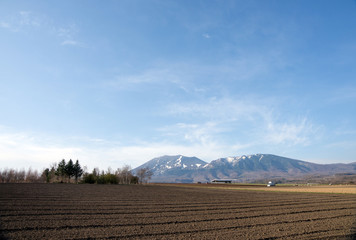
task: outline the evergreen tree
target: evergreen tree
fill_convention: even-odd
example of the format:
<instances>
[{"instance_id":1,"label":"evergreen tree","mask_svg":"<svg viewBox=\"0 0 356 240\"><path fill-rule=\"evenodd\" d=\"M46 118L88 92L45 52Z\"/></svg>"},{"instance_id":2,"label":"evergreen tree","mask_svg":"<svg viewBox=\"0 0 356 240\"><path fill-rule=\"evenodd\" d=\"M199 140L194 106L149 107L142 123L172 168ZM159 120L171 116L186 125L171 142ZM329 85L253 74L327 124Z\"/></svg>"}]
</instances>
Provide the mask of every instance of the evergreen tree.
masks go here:
<instances>
[{"instance_id":1,"label":"evergreen tree","mask_svg":"<svg viewBox=\"0 0 356 240\"><path fill-rule=\"evenodd\" d=\"M68 178L68 182L70 182L71 177L74 176L74 165L72 160L70 159L66 165L65 166L65 174Z\"/></svg>"},{"instance_id":2,"label":"evergreen tree","mask_svg":"<svg viewBox=\"0 0 356 240\"><path fill-rule=\"evenodd\" d=\"M47 184L48 183L50 182L51 175L50 177L50 172L49 168L47 168L43 171L42 176Z\"/></svg>"},{"instance_id":3,"label":"evergreen tree","mask_svg":"<svg viewBox=\"0 0 356 240\"><path fill-rule=\"evenodd\" d=\"M76 184L78 182L78 178L82 176L84 171L83 170L80 165L78 160L76 160L76 163L74 165L74 170L73 172L74 174Z\"/></svg>"},{"instance_id":4,"label":"evergreen tree","mask_svg":"<svg viewBox=\"0 0 356 240\"><path fill-rule=\"evenodd\" d=\"M56 175L61 177L61 182L63 182L64 177L66 174L66 164L65 159L61 159L63 160L58 164L56 172Z\"/></svg>"}]
</instances>

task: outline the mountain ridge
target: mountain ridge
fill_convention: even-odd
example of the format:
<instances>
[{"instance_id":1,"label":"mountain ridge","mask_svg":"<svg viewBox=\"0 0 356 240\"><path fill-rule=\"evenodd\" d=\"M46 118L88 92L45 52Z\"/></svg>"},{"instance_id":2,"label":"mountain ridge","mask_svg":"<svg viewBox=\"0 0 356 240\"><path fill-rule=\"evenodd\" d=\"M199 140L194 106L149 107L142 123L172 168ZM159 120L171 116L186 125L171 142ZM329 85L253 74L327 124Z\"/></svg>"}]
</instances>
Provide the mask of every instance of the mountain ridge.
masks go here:
<instances>
[{"instance_id":1,"label":"mountain ridge","mask_svg":"<svg viewBox=\"0 0 356 240\"><path fill-rule=\"evenodd\" d=\"M238 182L252 182L259 179L276 178L283 178L288 179L304 177L310 175L330 175L344 173L356 173L356 162L347 164L342 163L326 164L320 164L269 154L260 154L245 155L234 157L219 158L208 163L196 157L188 157L181 155L169 156L167 155L155 158L134 169L136 171L141 168L148 167L153 173L152 182L171 182L175 183L184 182L209 182L214 179L234 179Z\"/></svg>"}]
</instances>

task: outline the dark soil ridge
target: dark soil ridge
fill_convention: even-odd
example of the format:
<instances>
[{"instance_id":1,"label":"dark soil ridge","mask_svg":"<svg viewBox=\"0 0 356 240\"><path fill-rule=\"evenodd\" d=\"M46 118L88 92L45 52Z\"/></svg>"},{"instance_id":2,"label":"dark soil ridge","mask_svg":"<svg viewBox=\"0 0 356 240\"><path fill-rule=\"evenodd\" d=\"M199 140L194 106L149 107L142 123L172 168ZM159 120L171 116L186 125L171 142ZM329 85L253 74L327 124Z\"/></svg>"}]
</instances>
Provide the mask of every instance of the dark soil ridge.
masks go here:
<instances>
[{"instance_id":1,"label":"dark soil ridge","mask_svg":"<svg viewBox=\"0 0 356 240\"><path fill-rule=\"evenodd\" d=\"M214 239L353 239L355 232L356 200L353 195L343 194L281 193L215 189L209 188L195 188L167 186L144 186L64 185L47 184L7 185L0 185L0 238L21 239L110 239Z\"/></svg>"}]
</instances>

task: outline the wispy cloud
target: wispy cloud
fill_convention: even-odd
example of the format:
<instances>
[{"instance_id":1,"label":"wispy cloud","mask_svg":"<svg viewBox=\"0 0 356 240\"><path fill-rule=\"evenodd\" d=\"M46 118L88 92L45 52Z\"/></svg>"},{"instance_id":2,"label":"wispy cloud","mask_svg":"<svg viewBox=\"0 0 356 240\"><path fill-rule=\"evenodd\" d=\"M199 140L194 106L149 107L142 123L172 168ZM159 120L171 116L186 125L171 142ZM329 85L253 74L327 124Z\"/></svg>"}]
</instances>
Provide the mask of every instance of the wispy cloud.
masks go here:
<instances>
[{"instance_id":1,"label":"wispy cloud","mask_svg":"<svg viewBox=\"0 0 356 240\"><path fill-rule=\"evenodd\" d=\"M212 64L207 64L193 61L183 62L156 62L146 69L135 69L134 74L126 73L118 74L112 78L112 80L106 81L104 85L112 89L121 90L130 90L137 89L141 86L148 85L154 85L164 87L174 87L190 93L197 92L205 92L210 91L215 93L219 93L219 87L230 83L255 81L261 76L267 76L269 72L277 67L281 61L275 56L271 56L268 54L260 55L246 54L242 54L237 58L226 59L220 63Z\"/></svg>"},{"instance_id":2,"label":"wispy cloud","mask_svg":"<svg viewBox=\"0 0 356 240\"><path fill-rule=\"evenodd\" d=\"M333 149L351 150L355 153L356 153L355 146L356 148L356 141L352 140L345 140L343 141L337 141L330 143L326 145L326 148ZM341 153L340 155L342 155Z\"/></svg>"},{"instance_id":3,"label":"wispy cloud","mask_svg":"<svg viewBox=\"0 0 356 240\"><path fill-rule=\"evenodd\" d=\"M77 41L71 40L65 40L60 44L62 45L66 46L64 45L75 46L83 46L83 44Z\"/></svg>"},{"instance_id":4,"label":"wispy cloud","mask_svg":"<svg viewBox=\"0 0 356 240\"><path fill-rule=\"evenodd\" d=\"M16 166L27 167L41 168L46 166L67 154L72 155L74 158L75 156L74 152L78 152L78 149L70 147L63 147L49 146L30 135L23 133L1 133L0 138L0 150L2 153L0 158L0 162L2 167L12 167Z\"/></svg>"},{"instance_id":5,"label":"wispy cloud","mask_svg":"<svg viewBox=\"0 0 356 240\"><path fill-rule=\"evenodd\" d=\"M70 24L66 26L60 26L61 24L54 23L51 19L44 15L40 15L30 11L20 11L6 17L0 18L0 27L4 29L8 29L9 31L21 33L26 32L37 30L41 30L41 34L55 35L57 40L61 41L61 45L78 46L83 46L83 44L77 40L76 41L79 30L76 24Z\"/></svg>"},{"instance_id":6,"label":"wispy cloud","mask_svg":"<svg viewBox=\"0 0 356 240\"><path fill-rule=\"evenodd\" d=\"M119 167L125 163L119 159L125 159L115 147L116 142L109 142L102 140L86 138L76 138L75 144L70 139L57 136L56 138L51 137L41 134L8 132L8 133L0 132L0 149L1 153L0 160L0 168L11 167L15 168L19 166L28 168L29 167L35 168L40 170L62 159L79 159L83 165L86 165L91 168L95 167L106 168L110 166L113 167Z\"/></svg>"},{"instance_id":7,"label":"wispy cloud","mask_svg":"<svg viewBox=\"0 0 356 240\"><path fill-rule=\"evenodd\" d=\"M177 143L190 144L198 144L203 146L214 145L216 144L214 139L214 135L220 132L222 129L218 129L217 122L206 122L198 124L198 123L193 124L183 123L178 123L170 126L166 126L158 129L163 135L163 136L167 137L171 139L175 139Z\"/></svg>"},{"instance_id":8,"label":"wispy cloud","mask_svg":"<svg viewBox=\"0 0 356 240\"><path fill-rule=\"evenodd\" d=\"M159 130L163 136L173 141L177 141L183 144L192 144L209 148L221 145L219 142L223 142L224 147L236 145L246 147L250 147L260 145L278 145L283 146L308 145L313 140L315 140L320 128L314 124L305 116L301 115L301 117L294 114L281 118L282 113L278 110L282 104L280 98L276 99L271 96L258 96L246 93L236 97L231 97L222 95L214 89L215 86L207 86L204 90L204 95L214 91L215 96L207 96L194 101L181 101L177 102L173 101L167 102L166 107L161 114L167 114L178 118L175 124L162 127ZM179 73L168 68L162 71L150 71L138 76L130 78L124 78L114 83L121 87L127 84L161 84L165 81L187 87L187 92L199 83L194 83L195 72L187 68ZM240 60L243 62L236 62L230 66L216 66L207 71L209 76L213 72L231 75L234 73L243 81L263 72L267 70L263 60L259 68L246 71L240 70L246 67L247 62ZM237 71L231 66L240 66ZM199 72L204 72L199 67ZM233 138L229 135L236 134ZM192 83L188 81L192 79Z\"/></svg>"},{"instance_id":9,"label":"wispy cloud","mask_svg":"<svg viewBox=\"0 0 356 240\"><path fill-rule=\"evenodd\" d=\"M154 67L135 74L122 74L115 76L113 80L107 81L103 85L112 89L120 90L135 90L142 89L142 86L149 86L151 85L160 86L164 88L175 87L180 89L184 91L189 91L190 87L187 87L186 82L187 78L185 78L186 73L183 69L181 72L174 70L175 68L164 66L158 67Z\"/></svg>"},{"instance_id":10,"label":"wispy cloud","mask_svg":"<svg viewBox=\"0 0 356 240\"><path fill-rule=\"evenodd\" d=\"M78 31L77 26L74 24L72 24L66 27L60 27L56 29L56 32L59 37L62 37L68 39L73 38L73 37Z\"/></svg>"},{"instance_id":11,"label":"wispy cloud","mask_svg":"<svg viewBox=\"0 0 356 240\"><path fill-rule=\"evenodd\" d=\"M21 11L7 17L4 17L0 22L0 27L3 28L7 29L13 32L18 32L25 31L31 28L37 28L41 27L42 24L43 26L44 19L43 17L36 15L33 13L29 11Z\"/></svg>"},{"instance_id":12,"label":"wispy cloud","mask_svg":"<svg viewBox=\"0 0 356 240\"><path fill-rule=\"evenodd\" d=\"M347 85L349 86L341 86L335 89L332 89L332 91L328 97L328 101L334 103L338 103L354 101L356 100L356 87L352 85Z\"/></svg>"},{"instance_id":13,"label":"wispy cloud","mask_svg":"<svg viewBox=\"0 0 356 240\"><path fill-rule=\"evenodd\" d=\"M217 99L213 98L206 102L202 103L176 103L170 106L167 113L177 116L190 116L189 120L190 124L181 123L175 127L165 129L166 131L179 132L184 133L187 139L202 143L212 139L217 140L224 139L230 141L234 139L241 142L245 141L249 142L249 147L251 144L260 145L270 145L272 144L284 146L303 145L308 145L311 141L316 139L317 134L320 130L320 127L314 125L305 116L300 120L294 119L292 116L287 119L282 119L277 116L281 115L274 104L265 99L261 100L247 99L243 100L228 98ZM237 134L232 138L231 134ZM179 131L175 130L180 127Z\"/></svg>"},{"instance_id":14,"label":"wispy cloud","mask_svg":"<svg viewBox=\"0 0 356 240\"><path fill-rule=\"evenodd\" d=\"M0 27L3 28L10 28L11 26L8 22L2 21L0 23Z\"/></svg>"},{"instance_id":15,"label":"wispy cloud","mask_svg":"<svg viewBox=\"0 0 356 240\"><path fill-rule=\"evenodd\" d=\"M205 99L204 102L197 102L175 103L167 106L167 113L174 115L187 115L195 117L202 119L213 119L218 120L222 122L228 122L241 120L246 121L254 121L260 118L265 119L271 114L271 107L267 106L268 99L263 101L247 97L242 97L237 99L230 97L223 97L219 98L215 97L211 97L210 99ZM265 102L265 105L262 103Z\"/></svg>"},{"instance_id":16,"label":"wispy cloud","mask_svg":"<svg viewBox=\"0 0 356 240\"><path fill-rule=\"evenodd\" d=\"M199 156L206 160L212 160L220 157L229 156L234 156L241 152L245 151L252 146L252 144L241 139L235 138L228 138L221 136L232 130L232 129L224 124L225 123L214 121L198 123L193 124L183 123L178 123L174 125L162 127L158 130L163 134L162 138L171 143L172 146L179 146L184 149L189 150L190 156Z\"/></svg>"},{"instance_id":17,"label":"wispy cloud","mask_svg":"<svg viewBox=\"0 0 356 240\"><path fill-rule=\"evenodd\" d=\"M76 40L79 30L76 24L71 24L65 27L63 27L55 28L55 32L60 39L62 39L62 41L61 45L66 46L76 46L83 47L84 45L83 43Z\"/></svg>"},{"instance_id":18,"label":"wispy cloud","mask_svg":"<svg viewBox=\"0 0 356 240\"><path fill-rule=\"evenodd\" d=\"M277 122L273 119L267 120L266 125L264 141L267 143L269 142L273 144L299 145L309 145L319 131L318 128L314 127L312 123L305 118L299 121L289 122Z\"/></svg>"},{"instance_id":19,"label":"wispy cloud","mask_svg":"<svg viewBox=\"0 0 356 240\"><path fill-rule=\"evenodd\" d=\"M62 159L79 159L82 164L87 166L89 170L95 167L106 169L109 167L115 168L120 167L126 164L136 167L157 156L182 154L189 156L196 156L208 161L226 154L227 146L219 145L210 145L192 144L188 145L172 143L164 141L152 142L146 142L142 141L129 145L122 145L115 141L85 137L76 137L74 142L70 139L57 136L56 138L51 137L39 134L29 133L7 132L1 131L0 136L0 149L1 153L0 160L0 168L16 168L19 166L26 168L31 167L40 170Z\"/></svg>"},{"instance_id":20,"label":"wispy cloud","mask_svg":"<svg viewBox=\"0 0 356 240\"><path fill-rule=\"evenodd\" d=\"M31 12L27 11L20 11L19 14L20 15L19 22L20 25L25 26L39 27L41 25L41 21L40 17L39 17L35 15Z\"/></svg>"}]
</instances>

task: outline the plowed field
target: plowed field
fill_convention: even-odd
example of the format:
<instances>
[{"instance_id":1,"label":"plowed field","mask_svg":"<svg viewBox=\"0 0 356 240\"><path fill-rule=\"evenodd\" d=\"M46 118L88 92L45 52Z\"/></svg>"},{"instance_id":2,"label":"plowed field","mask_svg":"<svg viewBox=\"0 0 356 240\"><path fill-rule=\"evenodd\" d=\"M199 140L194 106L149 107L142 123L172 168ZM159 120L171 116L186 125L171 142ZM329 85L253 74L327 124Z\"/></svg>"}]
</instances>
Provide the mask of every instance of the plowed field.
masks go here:
<instances>
[{"instance_id":1,"label":"plowed field","mask_svg":"<svg viewBox=\"0 0 356 240\"><path fill-rule=\"evenodd\" d=\"M36 184L0 184L0 223L1 233L0 238L17 239L86 239L90 238L103 239L256 239L353 239L356 220L356 194L326 194L304 193L248 191L244 190L219 189L204 187L144 185L133 185L129 186L115 185Z\"/></svg>"}]
</instances>

